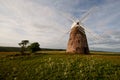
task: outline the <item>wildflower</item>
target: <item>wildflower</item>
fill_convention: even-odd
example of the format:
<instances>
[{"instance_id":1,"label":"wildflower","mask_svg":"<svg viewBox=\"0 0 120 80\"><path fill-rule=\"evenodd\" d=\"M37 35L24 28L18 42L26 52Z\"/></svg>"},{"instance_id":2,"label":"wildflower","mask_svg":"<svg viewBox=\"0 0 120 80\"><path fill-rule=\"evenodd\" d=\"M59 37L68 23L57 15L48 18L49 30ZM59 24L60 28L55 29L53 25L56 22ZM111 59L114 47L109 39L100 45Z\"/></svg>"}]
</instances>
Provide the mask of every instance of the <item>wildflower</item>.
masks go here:
<instances>
[{"instance_id":1,"label":"wildflower","mask_svg":"<svg viewBox=\"0 0 120 80\"><path fill-rule=\"evenodd\" d=\"M48 60L49 63L51 61L51 57L49 57Z\"/></svg>"}]
</instances>

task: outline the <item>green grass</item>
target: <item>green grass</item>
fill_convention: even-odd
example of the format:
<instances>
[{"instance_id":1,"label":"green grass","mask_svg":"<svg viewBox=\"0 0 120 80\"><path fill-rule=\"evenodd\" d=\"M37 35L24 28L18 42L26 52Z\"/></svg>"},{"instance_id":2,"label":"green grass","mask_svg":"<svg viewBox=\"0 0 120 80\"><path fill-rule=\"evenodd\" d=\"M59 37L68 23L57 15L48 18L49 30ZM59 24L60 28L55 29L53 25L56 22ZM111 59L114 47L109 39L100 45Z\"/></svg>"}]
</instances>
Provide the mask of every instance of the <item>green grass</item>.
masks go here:
<instances>
[{"instance_id":1,"label":"green grass","mask_svg":"<svg viewBox=\"0 0 120 80\"><path fill-rule=\"evenodd\" d=\"M118 54L102 52L92 52L91 55L86 55L70 54L66 54L65 51L42 51L35 54L39 54L38 55L20 56L14 56L0 57L0 80L120 80L120 59L120 55ZM10 54L5 54L8 55Z\"/></svg>"}]
</instances>

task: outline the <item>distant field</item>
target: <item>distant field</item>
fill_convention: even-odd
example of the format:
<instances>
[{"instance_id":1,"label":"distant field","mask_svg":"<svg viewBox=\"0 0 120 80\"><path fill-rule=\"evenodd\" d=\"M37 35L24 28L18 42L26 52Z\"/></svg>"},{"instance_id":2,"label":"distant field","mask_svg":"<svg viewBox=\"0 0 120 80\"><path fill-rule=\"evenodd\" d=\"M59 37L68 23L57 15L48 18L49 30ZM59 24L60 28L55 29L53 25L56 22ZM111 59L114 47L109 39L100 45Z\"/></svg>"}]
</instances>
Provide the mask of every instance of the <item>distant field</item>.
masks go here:
<instances>
[{"instance_id":1,"label":"distant field","mask_svg":"<svg viewBox=\"0 0 120 80\"><path fill-rule=\"evenodd\" d=\"M20 52L20 47L8 47L0 46L0 52L16 52L14 51L19 52ZM51 49L45 48L41 48L41 50L46 51L57 51L55 50L60 51L64 51L66 49Z\"/></svg>"},{"instance_id":2,"label":"distant field","mask_svg":"<svg viewBox=\"0 0 120 80\"><path fill-rule=\"evenodd\" d=\"M120 54L116 53L108 52L91 52L91 54L89 55L68 54L67 54L64 52L66 51L40 51L33 55L21 56L14 56L16 54L21 54L18 52L0 52L0 80L120 80ZM9 56L12 55L14 55L13 56Z\"/></svg>"},{"instance_id":3,"label":"distant field","mask_svg":"<svg viewBox=\"0 0 120 80\"><path fill-rule=\"evenodd\" d=\"M20 51L20 47L1 47L0 45L0 52L13 52L18 51L16 52Z\"/></svg>"}]
</instances>

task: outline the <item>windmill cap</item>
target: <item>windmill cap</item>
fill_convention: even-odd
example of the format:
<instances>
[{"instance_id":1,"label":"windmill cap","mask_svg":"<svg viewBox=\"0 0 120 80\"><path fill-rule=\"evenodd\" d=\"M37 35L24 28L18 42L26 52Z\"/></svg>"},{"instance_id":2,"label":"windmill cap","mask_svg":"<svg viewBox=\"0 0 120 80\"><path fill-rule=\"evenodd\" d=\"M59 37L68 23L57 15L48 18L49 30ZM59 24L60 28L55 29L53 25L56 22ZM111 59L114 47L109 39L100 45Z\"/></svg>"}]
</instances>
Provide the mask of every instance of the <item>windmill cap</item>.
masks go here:
<instances>
[{"instance_id":1,"label":"windmill cap","mask_svg":"<svg viewBox=\"0 0 120 80\"><path fill-rule=\"evenodd\" d=\"M78 25L79 25L79 22L75 23Z\"/></svg>"}]
</instances>

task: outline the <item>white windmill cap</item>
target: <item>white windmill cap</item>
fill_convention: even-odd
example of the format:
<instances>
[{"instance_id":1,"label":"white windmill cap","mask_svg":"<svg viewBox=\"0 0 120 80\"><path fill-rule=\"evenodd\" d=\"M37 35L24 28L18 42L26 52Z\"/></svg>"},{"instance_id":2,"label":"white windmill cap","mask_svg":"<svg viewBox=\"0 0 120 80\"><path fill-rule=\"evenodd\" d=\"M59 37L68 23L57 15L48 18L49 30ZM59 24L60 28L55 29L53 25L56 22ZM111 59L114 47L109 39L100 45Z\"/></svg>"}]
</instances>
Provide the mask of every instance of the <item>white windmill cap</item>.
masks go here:
<instances>
[{"instance_id":1,"label":"white windmill cap","mask_svg":"<svg viewBox=\"0 0 120 80\"><path fill-rule=\"evenodd\" d=\"M71 30L74 26L75 28L76 23L77 22L74 22L71 27Z\"/></svg>"}]
</instances>

